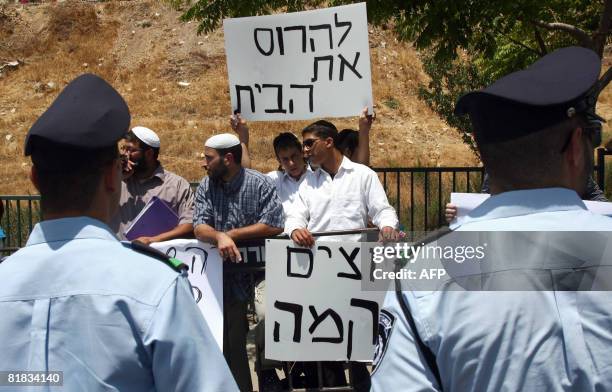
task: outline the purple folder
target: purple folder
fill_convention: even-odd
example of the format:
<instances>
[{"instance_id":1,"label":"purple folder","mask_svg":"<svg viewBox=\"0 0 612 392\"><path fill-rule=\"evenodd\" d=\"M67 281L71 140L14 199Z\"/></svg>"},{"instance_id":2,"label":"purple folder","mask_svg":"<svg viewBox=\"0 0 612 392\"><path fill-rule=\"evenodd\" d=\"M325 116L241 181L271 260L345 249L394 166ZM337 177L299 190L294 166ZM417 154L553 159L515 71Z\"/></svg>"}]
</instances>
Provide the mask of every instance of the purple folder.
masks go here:
<instances>
[{"instance_id":1,"label":"purple folder","mask_svg":"<svg viewBox=\"0 0 612 392\"><path fill-rule=\"evenodd\" d=\"M144 236L148 237L157 235L161 233L166 232L176 227L179 222L179 217L164 201L154 196L134 220L125 233L125 237L131 241L137 238Z\"/></svg>"}]
</instances>

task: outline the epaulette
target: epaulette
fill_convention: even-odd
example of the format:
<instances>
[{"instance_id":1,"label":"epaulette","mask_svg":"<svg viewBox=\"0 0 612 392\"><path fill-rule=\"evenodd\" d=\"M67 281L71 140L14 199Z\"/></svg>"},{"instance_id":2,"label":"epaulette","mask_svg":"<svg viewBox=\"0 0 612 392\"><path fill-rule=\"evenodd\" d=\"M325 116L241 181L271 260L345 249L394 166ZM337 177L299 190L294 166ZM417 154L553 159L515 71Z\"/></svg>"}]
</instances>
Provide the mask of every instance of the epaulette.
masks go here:
<instances>
[{"instance_id":1,"label":"epaulette","mask_svg":"<svg viewBox=\"0 0 612 392\"><path fill-rule=\"evenodd\" d=\"M164 262L167 265L173 269L178 272L188 271L189 267L176 258L173 258L168 255L139 241L135 241L129 242L122 242L126 245L132 249L138 252L157 259Z\"/></svg>"}]
</instances>

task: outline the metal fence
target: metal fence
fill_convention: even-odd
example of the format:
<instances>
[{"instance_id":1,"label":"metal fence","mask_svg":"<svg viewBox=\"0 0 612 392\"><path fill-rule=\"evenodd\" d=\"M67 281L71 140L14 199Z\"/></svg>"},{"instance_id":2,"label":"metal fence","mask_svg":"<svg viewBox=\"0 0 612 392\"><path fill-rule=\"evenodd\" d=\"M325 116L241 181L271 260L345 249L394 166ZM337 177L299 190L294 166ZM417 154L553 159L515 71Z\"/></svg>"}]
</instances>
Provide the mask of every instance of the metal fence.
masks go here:
<instances>
[{"instance_id":1,"label":"metal fence","mask_svg":"<svg viewBox=\"0 0 612 392\"><path fill-rule=\"evenodd\" d=\"M416 168L372 168L378 174L392 206L396 209L402 230L408 233L423 232L433 230L445 224L444 215L444 206L450 199L450 192L480 192L484 171L483 167L418 167ZM25 196L21 195L0 195L0 200L4 205L5 212L0 224L6 234L3 249L0 245L0 255L6 255L23 246L34 224L40 220L41 214L38 195ZM609 197L612 189L607 190L605 185L612 182L612 170L606 171L606 156L612 155L612 151L601 148L597 150L596 165L594 169L595 180ZM190 184L194 189L199 183L194 182ZM606 176L611 176L608 182Z\"/></svg>"},{"instance_id":2,"label":"metal fence","mask_svg":"<svg viewBox=\"0 0 612 392\"><path fill-rule=\"evenodd\" d=\"M449 199L450 192L479 192L484 170L480 167L440 167L438 168L373 168L378 174L388 196L390 202L396 209L403 230L407 232L421 232L434 229L444 224L443 211L444 206ZM0 249L5 254L11 253L24 245L33 226L41 219L40 199L38 195L23 196L7 195L1 195L0 200L4 205L5 212L0 224L6 234L4 248ZM194 189L199 184L195 182L190 184Z\"/></svg>"}]
</instances>

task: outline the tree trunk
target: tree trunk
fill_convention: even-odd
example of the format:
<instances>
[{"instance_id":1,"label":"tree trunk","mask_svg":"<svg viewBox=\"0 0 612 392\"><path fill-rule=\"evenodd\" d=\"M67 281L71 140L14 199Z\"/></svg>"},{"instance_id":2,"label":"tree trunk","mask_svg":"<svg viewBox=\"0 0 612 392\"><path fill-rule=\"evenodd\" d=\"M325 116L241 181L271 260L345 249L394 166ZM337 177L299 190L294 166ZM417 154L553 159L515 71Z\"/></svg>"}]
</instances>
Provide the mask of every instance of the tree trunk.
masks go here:
<instances>
[{"instance_id":1,"label":"tree trunk","mask_svg":"<svg viewBox=\"0 0 612 392\"><path fill-rule=\"evenodd\" d=\"M610 34L610 30L612 21L612 0L605 0L600 22L598 29L594 32L592 37L593 43L593 50L597 52L599 56L603 58L603 53L606 41L606 40Z\"/></svg>"}]
</instances>

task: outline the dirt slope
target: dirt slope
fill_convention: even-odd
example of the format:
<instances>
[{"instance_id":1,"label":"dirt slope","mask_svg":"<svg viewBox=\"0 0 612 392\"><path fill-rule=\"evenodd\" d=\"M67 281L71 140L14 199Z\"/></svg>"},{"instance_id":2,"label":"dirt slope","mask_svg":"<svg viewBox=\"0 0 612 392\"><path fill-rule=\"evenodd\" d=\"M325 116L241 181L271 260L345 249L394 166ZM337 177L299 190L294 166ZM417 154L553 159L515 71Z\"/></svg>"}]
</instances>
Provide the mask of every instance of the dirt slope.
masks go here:
<instances>
[{"instance_id":1,"label":"dirt slope","mask_svg":"<svg viewBox=\"0 0 612 392\"><path fill-rule=\"evenodd\" d=\"M227 118L230 108L222 30L198 37L195 23L183 23L178 20L180 13L157 1L131 1L95 3L85 2L46 3L35 5L10 5L0 9L0 64L13 60L24 62L16 68L5 67L0 78L0 194L35 193L28 180L29 160L22 155L23 141L28 128L71 79L84 72L94 72L112 83L125 96L132 113L133 125L145 125L157 131L162 140L161 160L167 168L192 181L202 178L199 162L204 140L213 133L229 130ZM477 159L462 142L457 131L449 127L416 97L417 85L427 80L417 54L409 45L397 43L390 31L370 28L370 39L374 98L378 117L371 136L372 164L376 166L423 166L476 165ZM267 123L251 123L251 147L255 168L266 172L276 167L271 142L276 133L283 130L299 130L307 122L287 122ZM357 127L357 118L333 119L339 127ZM189 82L189 87L178 86L179 81Z\"/></svg>"}]
</instances>

